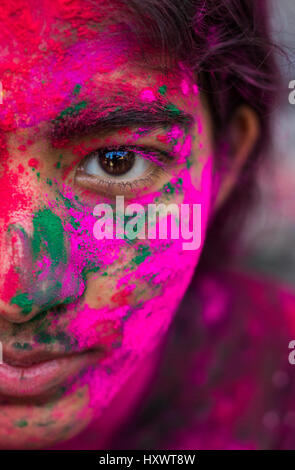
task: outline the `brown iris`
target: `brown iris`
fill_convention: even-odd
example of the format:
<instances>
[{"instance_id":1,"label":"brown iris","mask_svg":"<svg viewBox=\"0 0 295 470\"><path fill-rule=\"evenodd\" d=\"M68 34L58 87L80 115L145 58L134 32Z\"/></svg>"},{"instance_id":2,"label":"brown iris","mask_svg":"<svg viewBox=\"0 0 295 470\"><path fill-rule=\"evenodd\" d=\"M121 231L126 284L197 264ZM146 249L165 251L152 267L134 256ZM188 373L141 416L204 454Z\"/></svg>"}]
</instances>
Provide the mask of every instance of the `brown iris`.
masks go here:
<instances>
[{"instance_id":1,"label":"brown iris","mask_svg":"<svg viewBox=\"0 0 295 470\"><path fill-rule=\"evenodd\" d=\"M123 150L117 149L113 149L115 150L103 151L98 152L99 163L103 170L107 173L113 176L119 176L124 174L131 170L134 164L135 156L134 152L130 151Z\"/></svg>"}]
</instances>

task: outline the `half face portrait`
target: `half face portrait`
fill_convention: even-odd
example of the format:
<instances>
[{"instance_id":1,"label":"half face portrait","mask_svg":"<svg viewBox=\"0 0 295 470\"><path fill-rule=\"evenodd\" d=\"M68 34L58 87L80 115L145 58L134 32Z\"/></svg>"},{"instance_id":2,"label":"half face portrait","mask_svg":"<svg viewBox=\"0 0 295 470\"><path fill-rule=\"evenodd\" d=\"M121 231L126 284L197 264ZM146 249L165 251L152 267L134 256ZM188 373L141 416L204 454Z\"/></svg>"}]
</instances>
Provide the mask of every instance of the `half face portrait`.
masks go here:
<instances>
[{"instance_id":1,"label":"half face portrait","mask_svg":"<svg viewBox=\"0 0 295 470\"><path fill-rule=\"evenodd\" d=\"M98 0L4 0L1 5L0 32L0 78L1 82L0 133L0 335L3 359L0 369L0 449L104 449L111 446L115 434L120 445L121 431L141 407L151 386L163 394L163 387L153 385L170 331L181 334L181 306L185 304L193 319L203 317L187 294L192 283L205 286L207 295L195 294L196 302L203 298L200 310L229 295L226 287L223 295L215 281L197 283L208 270L217 271L231 256L254 192L257 165L269 141L269 123L276 96L277 70L268 31L268 17L264 2L242 1L111 0L107 2ZM172 347L177 361L170 360L168 370L175 373L187 362L179 349ZM234 327L228 326L222 337L231 337ZM179 327L172 329L177 318Z\"/></svg>"}]
</instances>

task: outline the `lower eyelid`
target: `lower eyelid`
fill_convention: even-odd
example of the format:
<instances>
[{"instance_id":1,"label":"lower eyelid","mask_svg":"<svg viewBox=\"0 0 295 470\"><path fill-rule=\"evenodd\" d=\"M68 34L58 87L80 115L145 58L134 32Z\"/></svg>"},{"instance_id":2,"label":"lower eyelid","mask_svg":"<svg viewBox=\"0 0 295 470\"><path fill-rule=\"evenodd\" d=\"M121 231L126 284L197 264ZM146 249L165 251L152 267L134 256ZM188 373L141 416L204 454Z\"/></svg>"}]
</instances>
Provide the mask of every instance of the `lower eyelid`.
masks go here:
<instances>
[{"instance_id":1,"label":"lower eyelid","mask_svg":"<svg viewBox=\"0 0 295 470\"><path fill-rule=\"evenodd\" d=\"M81 170L76 170L75 181L78 179L78 185L84 188L107 196L120 194L125 193L125 196L128 192L132 196L134 196L134 192L138 190L147 190L152 191L152 187L156 185L157 181L155 181L161 177L161 175L168 174L162 167L158 166L154 166L151 172L147 175L143 177L128 181L128 180L117 182L111 181L106 179L102 180L92 175L88 175Z\"/></svg>"},{"instance_id":2,"label":"lower eyelid","mask_svg":"<svg viewBox=\"0 0 295 470\"><path fill-rule=\"evenodd\" d=\"M157 190L155 185L162 186L159 182L163 175L170 176L169 171L176 163L174 154L150 147L121 146L119 147L109 147L98 149L89 154L81 161L79 166L76 170L74 178L75 184L93 192L109 196L114 196L118 194L125 194L127 198L129 194L133 197L137 191L142 192ZM137 156L136 158L150 163L150 168L146 170L144 174L133 178L128 179L128 173L122 175L121 180L116 176L113 177L106 172L102 175L89 174L86 170L87 164L90 158L95 158L95 152L98 159L100 150L106 151L115 150L133 151Z\"/></svg>"}]
</instances>

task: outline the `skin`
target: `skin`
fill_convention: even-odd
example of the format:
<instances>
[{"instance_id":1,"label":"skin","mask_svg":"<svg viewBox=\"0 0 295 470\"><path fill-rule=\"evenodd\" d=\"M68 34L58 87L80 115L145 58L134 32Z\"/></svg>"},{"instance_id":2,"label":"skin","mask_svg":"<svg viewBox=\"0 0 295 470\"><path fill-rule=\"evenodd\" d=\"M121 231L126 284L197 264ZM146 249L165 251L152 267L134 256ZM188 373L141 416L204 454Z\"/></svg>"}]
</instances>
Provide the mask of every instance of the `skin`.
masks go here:
<instances>
[{"instance_id":1,"label":"skin","mask_svg":"<svg viewBox=\"0 0 295 470\"><path fill-rule=\"evenodd\" d=\"M143 59L133 38L122 31L114 13L121 10L114 4L106 10L98 1L95 10L83 1L44 3L41 7L19 0L19 16L11 18L12 6L5 2L0 21L0 43L5 46L1 53L0 75L4 91L4 99L0 109L0 192L2 203L0 209L0 338L5 352L20 360L35 351L69 354L80 354L91 349L103 349L101 356L94 364L85 363L77 373L40 396L25 398L0 395L0 448L51 448L80 434L79 443L87 442L87 432L95 430L95 448L103 448L136 403L154 369L162 342L197 265L202 249L184 252L181 240L96 240L93 234L94 223L93 208L98 203L114 204L115 194L123 195L128 203L202 204L202 247L208 222L229 194L258 136L257 118L246 106L237 111L229 130L229 166L222 175L218 173L213 149L212 124L205 97L200 94L189 71L176 62L169 72L164 71L157 51ZM117 147L136 148L138 158L143 158L148 167L143 178L132 185L105 184L102 179L77 173L88 154L98 149ZM156 102L172 120L166 125L151 126L147 123L119 125L106 131L93 125L94 119L106 120L106 114L119 108L128 113L132 109L140 116L145 110L154 116ZM190 126L184 127L177 121L180 113L191 116ZM162 151L171 153L170 161L159 160ZM78 115L82 126L74 126ZM15 32L13 38L9 33L12 27Z\"/></svg>"}]
</instances>

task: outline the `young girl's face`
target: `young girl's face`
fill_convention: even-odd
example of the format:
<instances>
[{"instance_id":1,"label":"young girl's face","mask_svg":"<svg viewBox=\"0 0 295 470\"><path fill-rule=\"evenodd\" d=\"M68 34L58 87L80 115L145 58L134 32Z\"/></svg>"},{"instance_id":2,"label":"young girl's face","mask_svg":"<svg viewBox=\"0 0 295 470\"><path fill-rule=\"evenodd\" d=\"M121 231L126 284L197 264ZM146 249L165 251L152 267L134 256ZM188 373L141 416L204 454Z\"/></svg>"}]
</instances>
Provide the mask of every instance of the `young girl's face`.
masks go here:
<instances>
[{"instance_id":1,"label":"young girl's face","mask_svg":"<svg viewBox=\"0 0 295 470\"><path fill-rule=\"evenodd\" d=\"M194 272L202 249L212 198L212 140L207 110L190 73L179 63L167 73L156 51L141 49L132 34L120 20L120 6L104 7L105 2L95 2L95 6L83 0L44 2L19 0L12 2L5 0L1 10L0 29L2 97L0 107L0 238L1 273L0 316L0 339L2 343L4 364L0 368L0 447L46 447L75 435L100 416L144 358L160 344ZM184 237L172 239L168 232L165 238L137 237L132 240L127 230L124 237L96 238L94 228L98 218L94 213L94 207L105 202L115 211L117 195L124 196L125 207L135 202L147 209L148 204L176 204L181 222L181 206L187 204L193 217L193 204L201 204L201 220L192 219L196 237L201 236L201 245L184 250ZM177 226L178 215L171 216Z\"/></svg>"}]
</instances>

